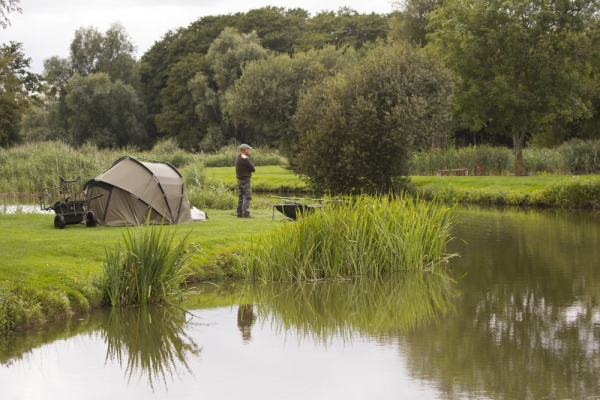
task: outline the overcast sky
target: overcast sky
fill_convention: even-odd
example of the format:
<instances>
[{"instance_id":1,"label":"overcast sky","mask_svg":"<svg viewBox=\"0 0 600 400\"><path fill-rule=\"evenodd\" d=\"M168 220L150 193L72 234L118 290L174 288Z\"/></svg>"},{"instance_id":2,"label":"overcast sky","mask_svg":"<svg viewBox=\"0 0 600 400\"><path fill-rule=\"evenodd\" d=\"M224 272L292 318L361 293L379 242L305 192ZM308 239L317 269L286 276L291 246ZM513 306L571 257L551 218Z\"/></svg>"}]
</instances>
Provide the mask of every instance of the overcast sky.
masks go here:
<instances>
[{"instance_id":1,"label":"overcast sky","mask_svg":"<svg viewBox=\"0 0 600 400\"><path fill-rule=\"evenodd\" d=\"M0 29L1 43L15 41L23 43L25 55L32 59L32 72L42 73L44 60L52 56L68 57L70 44L76 30L82 27L94 26L104 33L112 23L119 22L125 27L137 49L138 58L156 42L162 38L167 31L187 26L192 22L204 16L244 12L269 5L288 8L303 8L313 15L324 10L336 11L343 6L347 6L361 13L369 13L374 12L384 14L391 12L394 0L198 0L21 0L22 14L12 13L8 15L11 25L6 30Z\"/></svg>"}]
</instances>

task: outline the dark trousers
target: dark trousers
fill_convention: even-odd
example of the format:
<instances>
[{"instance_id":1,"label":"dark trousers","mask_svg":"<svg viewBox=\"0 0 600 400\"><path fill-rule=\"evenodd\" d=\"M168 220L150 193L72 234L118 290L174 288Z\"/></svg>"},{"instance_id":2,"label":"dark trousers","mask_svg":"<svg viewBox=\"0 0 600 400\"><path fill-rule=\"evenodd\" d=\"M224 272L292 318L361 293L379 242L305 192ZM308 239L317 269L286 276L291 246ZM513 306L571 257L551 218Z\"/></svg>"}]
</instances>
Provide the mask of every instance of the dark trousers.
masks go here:
<instances>
[{"instance_id":1,"label":"dark trousers","mask_svg":"<svg viewBox=\"0 0 600 400\"><path fill-rule=\"evenodd\" d=\"M238 179L238 197L237 216L246 216L250 214L249 208L251 203L252 198L252 194L251 183L250 179Z\"/></svg>"}]
</instances>

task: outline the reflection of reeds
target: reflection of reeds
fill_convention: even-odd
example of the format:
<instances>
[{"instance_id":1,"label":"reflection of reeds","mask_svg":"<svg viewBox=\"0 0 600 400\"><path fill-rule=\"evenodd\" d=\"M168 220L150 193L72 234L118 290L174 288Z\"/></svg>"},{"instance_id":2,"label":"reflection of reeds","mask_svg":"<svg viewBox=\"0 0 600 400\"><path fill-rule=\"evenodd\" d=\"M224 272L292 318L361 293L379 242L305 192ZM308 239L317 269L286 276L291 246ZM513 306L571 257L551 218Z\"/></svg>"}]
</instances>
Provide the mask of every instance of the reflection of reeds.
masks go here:
<instances>
[{"instance_id":1,"label":"reflection of reeds","mask_svg":"<svg viewBox=\"0 0 600 400\"><path fill-rule=\"evenodd\" d=\"M425 202L406 197L378 198L364 196L336 205L317 210L311 215L300 219L292 224L284 224L272 231L263 235L240 255L235 269L238 274L247 278L256 277L269 281L294 280L307 280L356 276L377 276L390 271L414 271L433 270L452 256L444 254L447 242L451 239L450 232L453 222L450 209L433 202Z\"/></svg>"},{"instance_id":2,"label":"reflection of reeds","mask_svg":"<svg viewBox=\"0 0 600 400\"><path fill-rule=\"evenodd\" d=\"M185 264L191 253L187 251L187 240L189 233L180 240L175 238L175 233L170 231L169 227L158 225L152 225L136 228L128 228L124 238L126 251L122 251L121 247L118 243L114 249L107 248L104 269L107 280L107 297L112 306L127 304L170 303L182 297L186 292L182 285L188 276Z\"/></svg>"},{"instance_id":3,"label":"reflection of reeds","mask_svg":"<svg viewBox=\"0 0 600 400\"><path fill-rule=\"evenodd\" d=\"M154 381L161 380L167 387L168 381L178 374L181 366L191 373L188 363L189 356L199 356L201 349L187 334L185 330L187 324L185 313L179 309L164 307L138 307L134 308L113 308L107 323L102 326L101 334L107 345L107 352L106 359L119 362L129 380L136 374L141 378L146 376L151 387L154 388Z\"/></svg>"},{"instance_id":4,"label":"reflection of reeds","mask_svg":"<svg viewBox=\"0 0 600 400\"><path fill-rule=\"evenodd\" d=\"M401 333L435 320L451 308L451 300L455 294L454 281L444 274L430 273L400 273L378 278L362 278L352 281L327 281L295 283L278 283L250 286L248 297L256 304L259 317L262 321L270 320L279 331L295 331L299 337L307 337L327 343L336 337L349 340L354 332L378 336L394 333Z\"/></svg>"}]
</instances>

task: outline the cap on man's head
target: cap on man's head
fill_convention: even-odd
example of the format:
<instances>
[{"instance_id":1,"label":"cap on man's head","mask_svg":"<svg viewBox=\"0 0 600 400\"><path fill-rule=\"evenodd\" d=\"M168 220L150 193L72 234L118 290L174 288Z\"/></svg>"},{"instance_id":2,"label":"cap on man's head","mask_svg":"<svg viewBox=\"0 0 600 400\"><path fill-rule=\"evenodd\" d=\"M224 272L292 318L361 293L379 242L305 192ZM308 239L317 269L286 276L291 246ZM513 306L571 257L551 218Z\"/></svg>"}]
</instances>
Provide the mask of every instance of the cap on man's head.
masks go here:
<instances>
[{"instance_id":1,"label":"cap on man's head","mask_svg":"<svg viewBox=\"0 0 600 400\"><path fill-rule=\"evenodd\" d=\"M241 144L239 148L241 150L251 149L253 148L248 145L246 144Z\"/></svg>"}]
</instances>

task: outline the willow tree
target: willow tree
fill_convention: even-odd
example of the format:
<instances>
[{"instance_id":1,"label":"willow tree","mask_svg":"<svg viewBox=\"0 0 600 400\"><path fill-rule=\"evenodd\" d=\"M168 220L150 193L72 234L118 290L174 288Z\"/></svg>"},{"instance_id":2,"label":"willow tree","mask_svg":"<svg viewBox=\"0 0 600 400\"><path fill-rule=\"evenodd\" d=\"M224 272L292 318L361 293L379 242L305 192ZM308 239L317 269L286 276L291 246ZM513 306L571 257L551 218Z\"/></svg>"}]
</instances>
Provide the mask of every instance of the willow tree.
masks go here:
<instances>
[{"instance_id":1,"label":"willow tree","mask_svg":"<svg viewBox=\"0 0 600 400\"><path fill-rule=\"evenodd\" d=\"M593 52L587 50L591 48L600 3L596 0L447 0L429 16L432 33L428 36L429 44L443 56L447 66L454 70L460 79L456 99L458 116L474 130L487 129L490 133L512 136L516 175L526 175L522 154L526 137L558 117L577 118L590 112L589 103L582 95Z\"/></svg>"}]
</instances>

